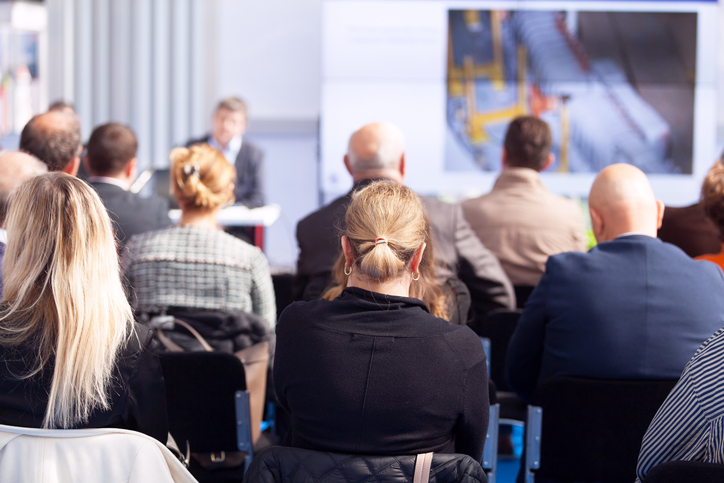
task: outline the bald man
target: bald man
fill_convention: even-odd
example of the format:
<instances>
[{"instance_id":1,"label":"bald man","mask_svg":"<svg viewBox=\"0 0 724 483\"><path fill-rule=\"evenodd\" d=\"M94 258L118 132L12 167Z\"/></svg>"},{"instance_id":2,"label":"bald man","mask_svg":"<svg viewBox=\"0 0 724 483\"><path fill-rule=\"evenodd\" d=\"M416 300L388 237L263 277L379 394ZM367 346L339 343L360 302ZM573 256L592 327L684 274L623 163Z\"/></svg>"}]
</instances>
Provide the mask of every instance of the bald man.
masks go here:
<instances>
[{"instance_id":1,"label":"bald man","mask_svg":"<svg viewBox=\"0 0 724 483\"><path fill-rule=\"evenodd\" d=\"M2 260L5 252L5 246L7 242L7 234L4 229L5 220L9 206L9 196L12 191L24 181L42 173L47 172L47 166L43 163L33 156L17 151L2 151L0 154L0 294L2 291L2 283L3 281L1 267Z\"/></svg>"},{"instance_id":2,"label":"bald man","mask_svg":"<svg viewBox=\"0 0 724 483\"><path fill-rule=\"evenodd\" d=\"M300 249L296 282L298 298L309 300L320 297L330 282L332 269L341 252L339 228L344 221L344 216L351 199L351 193L377 179L387 179L402 184L405 176L406 164L404 137L399 128L390 123L379 122L363 126L350 137L347 153L344 157L344 163L353 180L353 186L349 193L333 201L300 221L297 227L297 238ZM512 286L496 257L479 241L463 217L460 206L442 202L433 198L420 196L432 227L437 278L440 284L448 283L452 290L463 298L471 296L476 315L481 316L497 308L515 308L515 297ZM463 324L468 320L468 313L458 313L456 321ZM465 283L460 292L456 288L460 280Z\"/></svg>"},{"instance_id":3,"label":"bald man","mask_svg":"<svg viewBox=\"0 0 724 483\"><path fill-rule=\"evenodd\" d=\"M82 148L80 127L76 116L62 111L51 111L34 116L22 130L19 146L19 150L32 155L44 162L48 167L48 171L62 171L74 176L78 173Z\"/></svg>"},{"instance_id":4,"label":"bald man","mask_svg":"<svg viewBox=\"0 0 724 483\"><path fill-rule=\"evenodd\" d=\"M559 376L574 376L608 379L678 379L685 365L700 345L724 324L724 276L718 266L707 262L694 261L681 250L656 238L663 214L663 204L656 199L644 173L629 164L615 164L601 171L594 182L588 199L593 230L599 244L587 253L570 252L552 256L548 259L545 272L529 299L508 347L505 373L509 385L523 400L529 400L540 381Z\"/></svg>"}]
</instances>

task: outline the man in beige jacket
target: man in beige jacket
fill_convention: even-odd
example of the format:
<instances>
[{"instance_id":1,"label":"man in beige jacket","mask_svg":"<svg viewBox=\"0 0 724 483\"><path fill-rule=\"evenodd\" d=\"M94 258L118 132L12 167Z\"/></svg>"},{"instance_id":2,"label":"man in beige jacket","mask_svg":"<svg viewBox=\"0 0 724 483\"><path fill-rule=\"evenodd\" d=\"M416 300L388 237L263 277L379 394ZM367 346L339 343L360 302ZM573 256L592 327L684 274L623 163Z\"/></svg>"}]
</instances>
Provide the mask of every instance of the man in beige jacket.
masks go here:
<instances>
[{"instance_id":1,"label":"man in beige jacket","mask_svg":"<svg viewBox=\"0 0 724 483\"><path fill-rule=\"evenodd\" d=\"M551 255L569 251L586 251L586 240L581 209L568 199L551 193L542 184L539 173L551 165L555 156L551 153L552 139L550 128L546 122L531 116L515 118L509 126L505 137L502 158L502 171L490 193L462 203L464 216L484 245L495 254L514 285L518 287L534 287L544 272L547 259Z\"/></svg>"}]
</instances>

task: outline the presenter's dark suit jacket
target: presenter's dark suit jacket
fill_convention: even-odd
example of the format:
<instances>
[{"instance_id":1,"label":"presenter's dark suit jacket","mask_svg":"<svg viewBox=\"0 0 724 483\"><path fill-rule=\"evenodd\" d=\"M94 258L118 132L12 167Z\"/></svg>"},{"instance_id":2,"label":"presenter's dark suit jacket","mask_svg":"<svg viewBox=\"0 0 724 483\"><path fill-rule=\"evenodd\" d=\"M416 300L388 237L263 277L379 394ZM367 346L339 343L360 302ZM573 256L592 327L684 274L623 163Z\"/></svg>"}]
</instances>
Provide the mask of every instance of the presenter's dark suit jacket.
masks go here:
<instances>
[{"instance_id":1,"label":"presenter's dark suit jacket","mask_svg":"<svg viewBox=\"0 0 724 483\"><path fill-rule=\"evenodd\" d=\"M515 297L512 285L496 257L478 239L463 216L461 207L424 196L420 196L431 224L438 282L442 282L452 277L459 277L470 291L473 307L481 315L497 308L515 308ZM350 192L302 219L297 226L297 238L300 249L298 261L296 287L297 298L312 300L320 297L329 283L332 270L337 259L341 253L340 234L346 211L354 191L374 181L364 180L355 185Z\"/></svg>"},{"instance_id":2,"label":"presenter's dark suit jacket","mask_svg":"<svg viewBox=\"0 0 724 483\"><path fill-rule=\"evenodd\" d=\"M685 251L691 258L706 254L718 254L721 249L721 237L715 224L705 214L702 202L690 206L682 207L666 207L661 227L658 232L658 237L665 242L673 244Z\"/></svg>"},{"instance_id":3,"label":"presenter's dark suit jacket","mask_svg":"<svg viewBox=\"0 0 724 483\"><path fill-rule=\"evenodd\" d=\"M251 207L263 206L265 202L263 187L263 180L264 176L263 167L263 151L244 138L235 162L235 166L237 174L234 191L236 202ZM189 147L196 144L208 143L211 135L207 135L201 138L189 141L186 146Z\"/></svg>"},{"instance_id":4,"label":"presenter's dark suit jacket","mask_svg":"<svg viewBox=\"0 0 724 483\"><path fill-rule=\"evenodd\" d=\"M91 186L95 188L102 200L112 221L120 247L123 247L129 238L134 235L163 228L172 224L168 214L169 207L167 201L159 197L143 198L112 184L101 182L90 182Z\"/></svg>"},{"instance_id":5,"label":"presenter's dark suit jacket","mask_svg":"<svg viewBox=\"0 0 724 483\"><path fill-rule=\"evenodd\" d=\"M693 260L677 247L652 237L633 235L602 243L585 253L572 252L551 256L548 260L545 273L531 295L508 346L505 371L509 386L527 401L540 381L559 376L624 379L677 379L699 346L724 324L724 277L720 268L712 263Z\"/></svg>"}]
</instances>

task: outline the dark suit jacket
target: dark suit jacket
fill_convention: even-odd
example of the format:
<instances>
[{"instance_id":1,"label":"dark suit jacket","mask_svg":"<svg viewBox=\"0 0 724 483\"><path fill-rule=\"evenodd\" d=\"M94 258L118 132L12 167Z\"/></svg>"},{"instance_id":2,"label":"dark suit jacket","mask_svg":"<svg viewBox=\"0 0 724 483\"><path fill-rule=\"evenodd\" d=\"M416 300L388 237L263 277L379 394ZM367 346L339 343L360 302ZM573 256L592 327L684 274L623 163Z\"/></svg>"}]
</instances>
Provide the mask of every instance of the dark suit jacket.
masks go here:
<instances>
[{"instance_id":1,"label":"dark suit jacket","mask_svg":"<svg viewBox=\"0 0 724 483\"><path fill-rule=\"evenodd\" d=\"M664 241L676 245L693 258L704 254L715 254L721 251L721 236L715 224L706 216L702 202L690 206L678 208L670 207L665 208L662 225L658 232L658 237Z\"/></svg>"},{"instance_id":2,"label":"dark suit jacket","mask_svg":"<svg viewBox=\"0 0 724 483\"><path fill-rule=\"evenodd\" d=\"M265 200L263 186L264 182L263 161L263 151L244 138L235 162L235 166L237 174L234 191L236 202L252 207L264 206ZM189 147L196 144L208 143L210 138L210 133L202 138L189 141L186 146Z\"/></svg>"},{"instance_id":3,"label":"dark suit jacket","mask_svg":"<svg viewBox=\"0 0 724 483\"><path fill-rule=\"evenodd\" d=\"M515 308L515 298L512 285L497 259L477 238L464 218L460 206L442 202L436 199L420 196L431 224L438 281L442 283L450 277L458 276L469 288L475 310L481 314L497 308ZM297 271L296 292L298 298L310 300L320 297L330 281L330 275L335 263L341 252L340 235L347 207L351 200L352 191L368 184L373 180L362 180L348 194L337 199L301 220L297 226L297 238L300 249Z\"/></svg>"},{"instance_id":4,"label":"dark suit jacket","mask_svg":"<svg viewBox=\"0 0 724 483\"><path fill-rule=\"evenodd\" d=\"M720 268L711 262L694 261L677 247L644 235L633 235L602 243L585 253L572 252L551 256L548 260L545 273L531 295L508 346L505 371L509 386L524 399L528 400L538 382L558 376L624 379L678 379L684 367L700 345L724 324L724 277Z\"/></svg>"},{"instance_id":5,"label":"dark suit jacket","mask_svg":"<svg viewBox=\"0 0 724 483\"><path fill-rule=\"evenodd\" d=\"M169 207L167 201L159 197L143 198L112 184L100 182L90 182L91 186L95 188L102 200L114 225L114 228L120 247L124 246L128 239L134 235L163 228L172 224L168 214Z\"/></svg>"}]
</instances>

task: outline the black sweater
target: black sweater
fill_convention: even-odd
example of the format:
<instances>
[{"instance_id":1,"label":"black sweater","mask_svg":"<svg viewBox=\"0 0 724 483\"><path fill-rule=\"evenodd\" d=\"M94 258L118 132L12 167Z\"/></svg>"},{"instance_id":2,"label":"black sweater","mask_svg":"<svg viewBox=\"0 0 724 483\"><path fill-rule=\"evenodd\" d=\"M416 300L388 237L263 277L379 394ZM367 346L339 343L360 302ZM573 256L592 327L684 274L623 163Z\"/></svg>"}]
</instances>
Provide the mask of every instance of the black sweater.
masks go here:
<instances>
[{"instance_id":1,"label":"black sweater","mask_svg":"<svg viewBox=\"0 0 724 483\"><path fill-rule=\"evenodd\" d=\"M291 446L324 451L358 454L414 454L431 451L443 453L464 453L481 460L489 414L488 387L485 356L479 339L468 327L452 325L430 314L424 303L418 299L385 295L347 287L338 299L294 303L283 312L277 325L277 345L274 369L274 384L280 404L291 415L291 429L286 441Z\"/></svg>"},{"instance_id":2,"label":"black sweater","mask_svg":"<svg viewBox=\"0 0 724 483\"><path fill-rule=\"evenodd\" d=\"M113 374L113 381L108 391L110 408L106 410L98 408L92 411L87 422L73 427L78 429L111 427L139 431L166 443L168 432L168 424L164 381L158 357L152 351L155 345L150 330L135 323L136 335L131 335L127 345L120 353ZM16 376L26 372L29 364L36 359L35 349L27 346L9 349L0 345L0 423L13 426L37 428L41 427L46 410L53 371L53 366L46 366L41 374L29 379L18 380Z\"/></svg>"}]
</instances>

